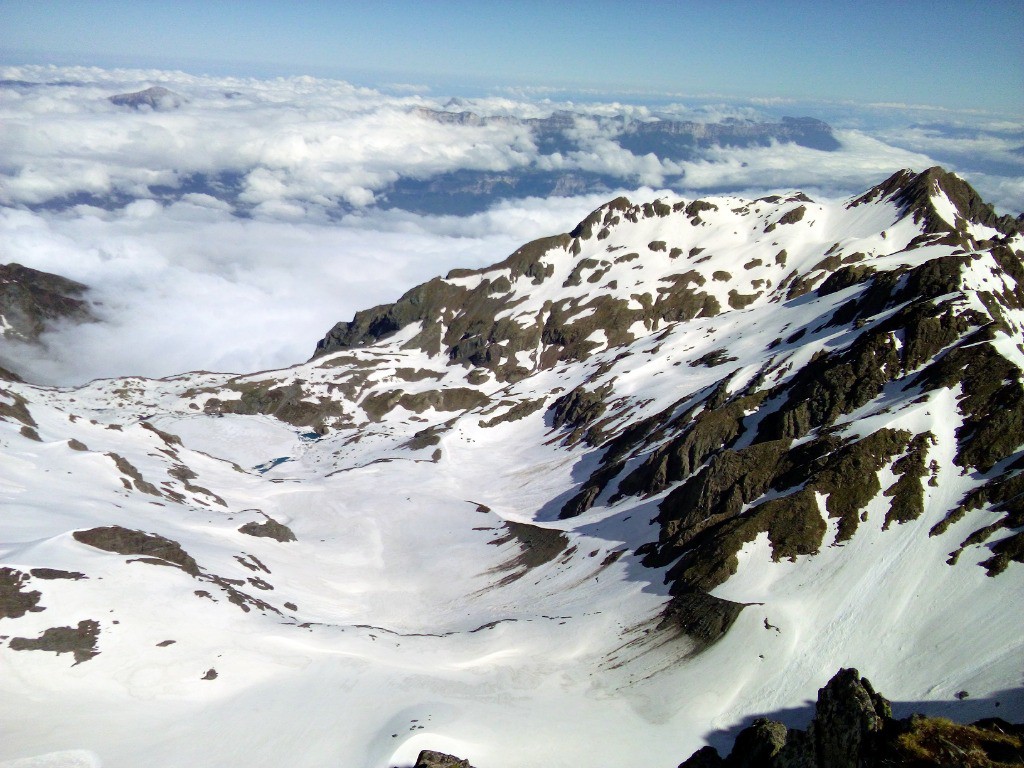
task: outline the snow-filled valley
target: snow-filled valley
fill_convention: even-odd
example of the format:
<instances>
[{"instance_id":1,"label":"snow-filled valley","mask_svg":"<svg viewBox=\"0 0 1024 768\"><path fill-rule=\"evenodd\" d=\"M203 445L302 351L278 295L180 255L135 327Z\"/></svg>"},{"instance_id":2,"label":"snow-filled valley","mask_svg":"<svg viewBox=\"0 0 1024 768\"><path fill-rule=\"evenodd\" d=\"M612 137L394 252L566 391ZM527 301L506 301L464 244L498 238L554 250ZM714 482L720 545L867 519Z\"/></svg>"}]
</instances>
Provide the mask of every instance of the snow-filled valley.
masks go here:
<instances>
[{"instance_id":1,"label":"snow-filled valley","mask_svg":"<svg viewBox=\"0 0 1024 768\"><path fill-rule=\"evenodd\" d=\"M187 373L164 379L108 379L69 389L0 380L0 767L79 766L409 766L422 748L455 753L482 768L674 766L705 743L721 744L753 717L766 714L803 726L816 691L841 666L855 666L891 697L897 711L1024 720L1024 635L1020 493L1024 475L1024 274L1020 220L995 216L960 179L937 170L902 172L856 199L820 204L803 195L609 202L566 234L531 243L489 269L453 271L332 329L304 365L246 375Z\"/></svg>"}]
</instances>

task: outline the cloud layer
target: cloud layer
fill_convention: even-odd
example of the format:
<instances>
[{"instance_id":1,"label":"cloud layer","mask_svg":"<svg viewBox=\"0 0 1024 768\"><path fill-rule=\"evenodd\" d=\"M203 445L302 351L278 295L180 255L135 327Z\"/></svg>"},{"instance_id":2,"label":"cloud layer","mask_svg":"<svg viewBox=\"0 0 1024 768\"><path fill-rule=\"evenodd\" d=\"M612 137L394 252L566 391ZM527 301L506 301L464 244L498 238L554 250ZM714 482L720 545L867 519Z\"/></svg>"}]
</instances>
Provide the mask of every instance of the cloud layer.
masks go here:
<instances>
[{"instance_id":1,"label":"cloud layer","mask_svg":"<svg viewBox=\"0 0 1024 768\"><path fill-rule=\"evenodd\" d=\"M543 154L530 130L514 120L461 125L426 119L416 109L444 110L447 100L398 86L386 92L305 77L270 80L216 79L169 72L25 67L0 69L0 263L14 262L64 275L92 286L101 323L53 332L45 355L7 345L0 352L35 380L67 384L113 375L168 375L190 369L251 371L304 361L327 328L365 306L393 300L412 285L457 266L481 266L499 260L528 239L567 230L614 191L564 198L508 200L473 216L422 216L386 207L388 187L399 179L425 179L459 170L506 174L522 168L590 173L621 180L623 189L666 187L693 197L717 191L805 189L836 196L859 192L901 167L923 168L941 162L964 175L1002 209L1018 208L1024 188L1024 126L1015 121L943 115L944 125L899 126L894 107L885 110L885 123L871 129L871 111L848 115L836 152L822 152L793 144L710 150L687 162L633 154L613 142L606 119L774 119L795 109L793 104L697 102L649 106L595 101L573 102L500 95L470 100L448 109L522 118L547 117L558 109L589 114L572 130L573 147ZM115 106L108 97L160 84L182 97L182 106L166 111Z\"/></svg>"}]
</instances>

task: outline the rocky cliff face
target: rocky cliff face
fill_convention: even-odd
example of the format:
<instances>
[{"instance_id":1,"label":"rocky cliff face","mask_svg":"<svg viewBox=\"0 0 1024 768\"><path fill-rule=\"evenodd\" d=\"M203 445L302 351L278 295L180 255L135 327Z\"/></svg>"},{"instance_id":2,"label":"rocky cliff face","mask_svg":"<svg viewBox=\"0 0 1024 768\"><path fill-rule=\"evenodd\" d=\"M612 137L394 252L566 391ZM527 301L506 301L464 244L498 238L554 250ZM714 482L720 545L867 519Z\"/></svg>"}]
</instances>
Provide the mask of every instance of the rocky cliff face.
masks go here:
<instances>
[{"instance_id":1,"label":"rocky cliff face","mask_svg":"<svg viewBox=\"0 0 1024 768\"><path fill-rule=\"evenodd\" d=\"M92 319L92 313L83 297L88 287L60 276L12 264L0 265L0 331L5 339L18 341L35 342L47 327L60 320L80 322Z\"/></svg>"},{"instance_id":2,"label":"rocky cliff face","mask_svg":"<svg viewBox=\"0 0 1024 768\"><path fill-rule=\"evenodd\" d=\"M3 348L3 341L36 345L44 331L53 329L61 322L75 323L88 322L95 318L85 297L88 287L69 279L12 263L0 267L0 352L0 380L18 380L17 365L10 360Z\"/></svg>"}]
</instances>

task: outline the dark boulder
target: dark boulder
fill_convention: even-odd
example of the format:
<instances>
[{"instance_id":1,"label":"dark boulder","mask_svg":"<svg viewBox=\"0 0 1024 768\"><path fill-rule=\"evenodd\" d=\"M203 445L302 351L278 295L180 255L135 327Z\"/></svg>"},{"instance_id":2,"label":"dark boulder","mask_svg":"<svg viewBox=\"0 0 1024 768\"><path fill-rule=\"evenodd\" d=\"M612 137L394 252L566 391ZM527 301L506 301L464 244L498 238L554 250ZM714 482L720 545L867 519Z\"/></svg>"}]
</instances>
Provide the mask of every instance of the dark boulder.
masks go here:
<instances>
[{"instance_id":1,"label":"dark boulder","mask_svg":"<svg viewBox=\"0 0 1024 768\"><path fill-rule=\"evenodd\" d=\"M414 768L473 768L468 760L461 759L451 755L430 750L422 750L418 757Z\"/></svg>"}]
</instances>

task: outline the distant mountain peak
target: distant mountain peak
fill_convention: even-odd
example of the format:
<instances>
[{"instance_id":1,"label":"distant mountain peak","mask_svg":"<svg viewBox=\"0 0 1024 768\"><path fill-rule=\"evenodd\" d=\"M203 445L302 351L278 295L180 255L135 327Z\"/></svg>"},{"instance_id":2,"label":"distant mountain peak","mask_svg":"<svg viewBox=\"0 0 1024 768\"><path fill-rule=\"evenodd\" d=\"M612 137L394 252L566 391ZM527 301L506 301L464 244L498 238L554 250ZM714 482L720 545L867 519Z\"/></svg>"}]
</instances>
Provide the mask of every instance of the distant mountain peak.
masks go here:
<instances>
[{"instance_id":1,"label":"distant mountain peak","mask_svg":"<svg viewBox=\"0 0 1024 768\"><path fill-rule=\"evenodd\" d=\"M925 220L924 234L954 233L963 228L957 224L960 220L994 229L1003 238L1024 232L1024 220L1006 215L1000 216L995 213L993 206L985 202L969 183L938 165L919 173L909 169L900 170L850 203L851 207L881 199L889 199L900 205L904 216L913 216L915 221Z\"/></svg>"},{"instance_id":2,"label":"distant mountain peak","mask_svg":"<svg viewBox=\"0 0 1024 768\"><path fill-rule=\"evenodd\" d=\"M157 111L175 109L181 106L185 100L182 96L162 86L154 86L137 92L119 94L109 97L109 101L118 106L126 106L136 110L144 108L148 108Z\"/></svg>"}]
</instances>

